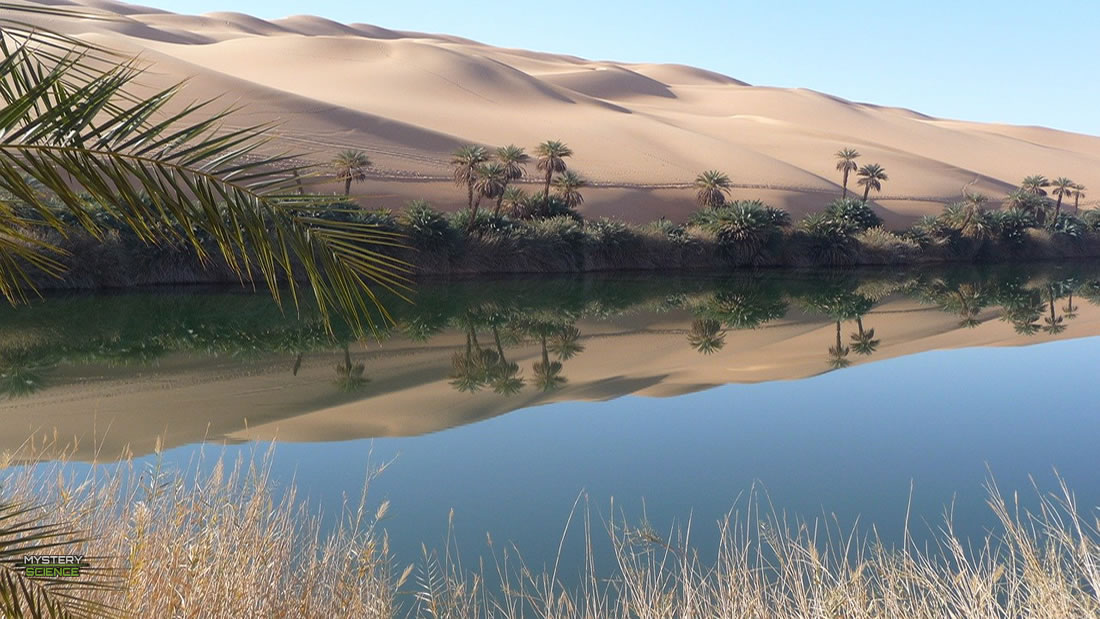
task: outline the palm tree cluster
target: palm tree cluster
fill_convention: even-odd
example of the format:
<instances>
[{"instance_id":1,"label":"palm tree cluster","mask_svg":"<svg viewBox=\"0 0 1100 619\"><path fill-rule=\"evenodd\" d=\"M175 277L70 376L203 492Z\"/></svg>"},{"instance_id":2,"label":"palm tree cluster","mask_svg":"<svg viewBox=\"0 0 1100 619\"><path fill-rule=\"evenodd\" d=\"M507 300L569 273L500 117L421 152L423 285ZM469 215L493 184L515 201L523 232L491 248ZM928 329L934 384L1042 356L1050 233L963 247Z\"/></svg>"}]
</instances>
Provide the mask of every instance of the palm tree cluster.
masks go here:
<instances>
[{"instance_id":1,"label":"palm tree cluster","mask_svg":"<svg viewBox=\"0 0 1100 619\"><path fill-rule=\"evenodd\" d=\"M862 155L858 151L849 147L841 149L835 153L836 161L836 169L842 173L842 198L847 198L849 176L851 172L856 172L858 177L857 184L864 187L862 200L865 204L869 198L870 190L881 191L883 182L889 180L885 170L879 163L872 163L859 166L856 160Z\"/></svg>"},{"instance_id":2,"label":"palm tree cluster","mask_svg":"<svg viewBox=\"0 0 1100 619\"><path fill-rule=\"evenodd\" d=\"M464 146L454 153L451 160L454 182L467 189L467 208L470 214L467 231L472 231L476 224L479 207L482 199L495 200L494 216L499 216L506 204L514 216L524 216L529 209L533 200L520 188L513 184L526 176L526 165L533 160L523 148L513 144L498 148L491 153L484 147L476 145ZM551 139L536 146L534 159L537 169L545 173L544 190L538 200L549 201L551 184L556 190L556 196L570 209L584 203L580 190L588 184L583 178L569 169L565 160L573 155L572 150L562 142Z\"/></svg>"},{"instance_id":3,"label":"palm tree cluster","mask_svg":"<svg viewBox=\"0 0 1100 619\"><path fill-rule=\"evenodd\" d=\"M1080 212L1080 199L1086 196L1086 187L1066 177L1059 177L1052 180L1040 174L1025 176L1018 188L1009 194L1005 202L1006 208L1015 209L1032 216L1041 224L1046 223L1052 228L1057 225L1061 217L1063 201L1067 198L1073 198L1074 216ZM1049 198L1048 193L1055 196L1055 201ZM1052 210L1052 214L1047 213Z\"/></svg>"}]
</instances>

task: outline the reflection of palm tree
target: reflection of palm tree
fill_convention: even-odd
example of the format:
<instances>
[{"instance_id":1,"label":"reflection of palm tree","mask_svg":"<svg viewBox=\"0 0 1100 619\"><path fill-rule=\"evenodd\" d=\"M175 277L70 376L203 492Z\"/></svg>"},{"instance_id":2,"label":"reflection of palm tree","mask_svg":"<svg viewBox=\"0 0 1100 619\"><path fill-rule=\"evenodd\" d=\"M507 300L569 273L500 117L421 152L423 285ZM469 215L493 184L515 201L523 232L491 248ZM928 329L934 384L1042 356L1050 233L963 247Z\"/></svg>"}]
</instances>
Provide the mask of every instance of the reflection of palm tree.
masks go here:
<instances>
[{"instance_id":1,"label":"reflection of palm tree","mask_svg":"<svg viewBox=\"0 0 1100 619\"><path fill-rule=\"evenodd\" d=\"M520 368L518 364L507 360L503 348L500 335L497 326L493 324L492 329L496 348L497 362L490 373L492 387L495 392L502 395L512 395L519 392L526 383L520 375Z\"/></svg>"},{"instance_id":2,"label":"reflection of palm tree","mask_svg":"<svg viewBox=\"0 0 1100 619\"><path fill-rule=\"evenodd\" d=\"M836 341L835 346L829 348L828 352L829 354L828 362L831 368L838 369L848 367L851 363L847 356L851 350L843 345L841 337L841 320L836 320Z\"/></svg>"},{"instance_id":3,"label":"reflection of palm tree","mask_svg":"<svg viewBox=\"0 0 1100 619\"><path fill-rule=\"evenodd\" d=\"M711 319L696 319L692 323L688 338L689 343L692 348L703 354L709 355L723 348L726 334L719 321Z\"/></svg>"},{"instance_id":4,"label":"reflection of palm tree","mask_svg":"<svg viewBox=\"0 0 1100 619\"><path fill-rule=\"evenodd\" d=\"M364 376L365 370L365 365L361 363L355 364L352 363L349 347L346 343L343 348L344 352L344 363L336 365L336 377L333 382L342 390L349 392L357 390L363 387L370 379Z\"/></svg>"},{"instance_id":5,"label":"reflection of palm tree","mask_svg":"<svg viewBox=\"0 0 1100 619\"><path fill-rule=\"evenodd\" d=\"M477 341L471 319L467 315L466 343L464 352L455 352L452 356L452 371L450 375L450 384L460 391L465 392L475 392L481 389L485 384L486 376L483 351Z\"/></svg>"},{"instance_id":6,"label":"reflection of palm tree","mask_svg":"<svg viewBox=\"0 0 1100 619\"><path fill-rule=\"evenodd\" d=\"M548 352L546 336L540 334L541 352L542 361L534 363L533 369L535 377L534 380L536 387L542 391L547 392L559 388L568 381L566 378L560 375L563 365L557 361L550 361Z\"/></svg>"},{"instance_id":7,"label":"reflection of palm tree","mask_svg":"<svg viewBox=\"0 0 1100 619\"><path fill-rule=\"evenodd\" d=\"M881 341L875 338L875 331L873 328L865 330L862 321L862 316L856 318L857 322L858 333L851 334L852 348L857 354L864 355L870 355L874 353Z\"/></svg>"},{"instance_id":8,"label":"reflection of palm tree","mask_svg":"<svg viewBox=\"0 0 1100 619\"><path fill-rule=\"evenodd\" d=\"M581 352L585 351L585 347L579 342L580 332L575 326L564 326L554 334L549 346L549 350L557 355L559 359L563 361L571 359Z\"/></svg>"},{"instance_id":9,"label":"reflection of palm tree","mask_svg":"<svg viewBox=\"0 0 1100 619\"><path fill-rule=\"evenodd\" d=\"M43 388L45 384L43 374L51 368L53 364L47 360L36 356L28 349L23 348L12 351L7 351L0 355L0 393L7 395L9 399L30 395L37 392Z\"/></svg>"},{"instance_id":10,"label":"reflection of palm tree","mask_svg":"<svg viewBox=\"0 0 1100 619\"><path fill-rule=\"evenodd\" d=\"M1067 328L1061 316L1056 316L1055 309L1055 301L1056 297L1053 286L1048 286L1048 295L1049 315L1044 318L1044 325L1042 328L1043 331L1051 335L1056 335L1064 332Z\"/></svg>"},{"instance_id":11,"label":"reflection of palm tree","mask_svg":"<svg viewBox=\"0 0 1100 619\"><path fill-rule=\"evenodd\" d=\"M1063 316L1067 320L1074 320L1077 316L1078 306L1075 306L1073 302L1073 293L1069 292L1067 300L1067 304L1062 307Z\"/></svg>"},{"instance_id":12,"label":"reflection of palm tree","mask_svg":"<svg viewBox=\"0 0 1100 619\"><path fill-rule=\"evenodd\" d=\"M1042 316L1046 305L1034 290L1022 290L1007 299L1004 303L1001 319L1012 323L1016 333L1028 336L1035 335L1040 329L1038 322Z\"/></svg>"}]
</instances>

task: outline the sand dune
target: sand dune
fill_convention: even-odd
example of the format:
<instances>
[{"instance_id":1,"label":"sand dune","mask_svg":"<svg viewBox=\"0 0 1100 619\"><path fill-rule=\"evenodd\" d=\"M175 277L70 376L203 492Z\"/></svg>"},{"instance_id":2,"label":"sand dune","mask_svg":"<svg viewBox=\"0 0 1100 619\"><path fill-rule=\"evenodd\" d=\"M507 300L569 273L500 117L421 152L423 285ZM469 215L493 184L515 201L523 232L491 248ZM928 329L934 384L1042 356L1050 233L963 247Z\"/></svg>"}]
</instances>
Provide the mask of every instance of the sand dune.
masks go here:
<instances>
[{"instance_id":1,"label":"sand dune","mask_svg":"<svg viewBox=\"0 0 1100 619\"><path fill-rule=\"evenodd\" d=\"M52 5L80 7L115 16L113 21L51 19L50 26L151 60L156 81L192 78L186 94L197 99L225 92L249 106L241 121L280 120L282 144L321 162L342 148L360 148L370 154L378 167L369 182L356 186L363 204L397 207L412 198L427 198L446 210L459 207L465 195L448 183L448 153L462 143L534 145L544 139L563 139L577 152L570 166L597 183L585 192L587 215L615 215L639 222L659 215L682 219L694 208L689 183L701 169L723 168L738 185L734 198L761 197L798 215L820 207L840 190L831 153L849 145L886 167L891 178L875 203L888 223L900 226L957 198L967 184L998 199L1026 174L1063 175L1090 186L1100 186L1100 138L1037 127L1018 127L936 119L911 110L854 102L815 91L754 86L710 71L680 65L619 63L490 46L453 36L404 32L301 15L268 21L233 12L186 16L107 0L39 0ZM419 179L415 182L392 182L392 178Z\"/></svg>"}]
</instances>

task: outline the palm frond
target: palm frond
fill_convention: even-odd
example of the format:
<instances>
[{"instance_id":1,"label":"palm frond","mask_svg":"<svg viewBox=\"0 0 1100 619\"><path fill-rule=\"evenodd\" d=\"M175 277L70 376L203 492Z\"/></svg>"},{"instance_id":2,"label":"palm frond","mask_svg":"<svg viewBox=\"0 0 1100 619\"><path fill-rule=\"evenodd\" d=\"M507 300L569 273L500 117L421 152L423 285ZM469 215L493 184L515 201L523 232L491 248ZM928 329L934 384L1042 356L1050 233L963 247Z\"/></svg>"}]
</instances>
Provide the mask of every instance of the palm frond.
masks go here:
<instances>
[{"instance_id":1,"label":"palm frond","mask_svg":"<svg viewBox=\"0 0 1100 619\"><path fill-rule=\"evenodd\" d=\"M42 57L37 46L0 40L0 93L6 105L0 113L0 188L32 212L41 225L67 236L75 231L58 217L57 205L73 215L77 228L97 237L102 233L88 206L96 203L149 244L183 243L207 264L215 254L244 281L262 280L281 305L283 285L297 308L305 281L327 325L334 314L343 318L358 332L390 320L376 289L385 289L403 297L408 285L409 265L382 248L401 245L398 238L366 225L354 226L324 218L328 198L297 194L303 180L321 179L312 166L294 164L295 157L287 153L268 154L270 126L260 125L227 131L220 124L234 109L210 113L211 99L169 111L182 85L177 84L142 99L126 95L143 70L131 61L97 71L80 50L61 57ZM0 257L0 290L10 301L20 301L27 290L34 290L27 268L35 268L55 277L61 273L58 248L34 241L9 204L0 209L0 238L6 238ZM205 235L212 239L213 250L199 239Z\"/></svg>"}]
</instances>

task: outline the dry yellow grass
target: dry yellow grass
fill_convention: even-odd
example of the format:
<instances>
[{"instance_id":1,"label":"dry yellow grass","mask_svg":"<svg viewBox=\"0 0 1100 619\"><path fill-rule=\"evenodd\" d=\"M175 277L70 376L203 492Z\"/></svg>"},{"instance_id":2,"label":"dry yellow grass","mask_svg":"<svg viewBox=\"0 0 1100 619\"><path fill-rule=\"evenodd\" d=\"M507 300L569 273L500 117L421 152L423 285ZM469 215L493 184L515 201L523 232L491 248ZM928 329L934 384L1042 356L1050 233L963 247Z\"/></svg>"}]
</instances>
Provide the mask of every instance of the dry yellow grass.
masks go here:
<instances>
[{"instance_id":1,"label":"dry yellow grass","mask_svg":"<svg viewBox=\"0 0 1100 619\"><path fill-rule=\"evenodd\" d=\"M570 588L559 582L557 561L550 572L531 570L515 552L496 552L474 569L464 568L451 542L438 552L425 549L421 561L400 570L388 554L386 537L374 527L388 506L368 510L366 500L347 503L335 529L323 534L319 514L295 498L293 483L277 488L270 475L269 453L251 458L180 470L134 464L97 465L85 476L42 477L43 467L34 475L9 454L2 479L4 500L30 498L52 502L42 518L68 521L98 538L84 549L90 554L115 556L126 586L92 595L137 617L643 617L847 617L1100 617L1100 534L1095 516L1083 517L1068 487L1039 497L1038 510L1029 513L990 485L990 505L1001 527L983 540L960 539L947 522L932 544L919 547L909 539L893 550L837 523L791 523L762 506L768 503L755 493L722 523L719 547L701 555L686 542L687 534L666 535L616 522L607 527L615 550L613 570L596 570L591 548L598 529L583 506L575 506L572 526L584 528L587 552L585 579Z\"/></svg>"}]
</instances>

